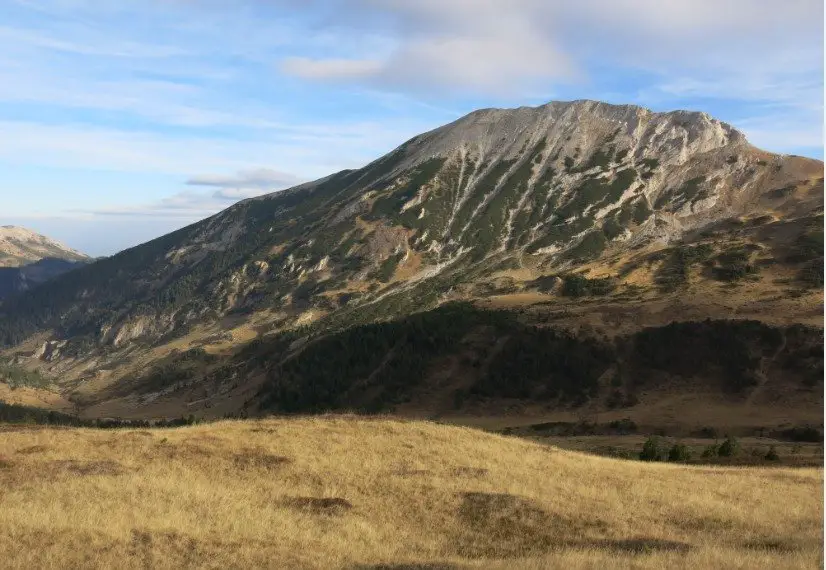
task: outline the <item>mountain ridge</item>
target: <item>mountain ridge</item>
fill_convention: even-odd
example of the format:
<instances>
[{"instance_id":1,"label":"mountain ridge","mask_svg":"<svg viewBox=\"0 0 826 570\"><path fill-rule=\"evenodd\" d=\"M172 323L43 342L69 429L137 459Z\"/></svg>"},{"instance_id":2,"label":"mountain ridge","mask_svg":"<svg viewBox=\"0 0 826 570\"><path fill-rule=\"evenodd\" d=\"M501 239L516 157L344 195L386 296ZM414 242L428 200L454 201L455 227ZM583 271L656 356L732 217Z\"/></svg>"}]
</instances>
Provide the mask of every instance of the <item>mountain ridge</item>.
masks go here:
<instances>
[{"instance_id":1,"label":"mountain ridge","mask_svg":"<svg viewBox=\"0 0 826 570\"><path fill-rule=\"evenodd\" d=\"M27 290L77 267L91 261L89 257L57 241L22 227L10 225L0 226L0 301L4 298Z\"/></svg>"},{"instance_id":2,"label":"mountain ridge","mask_svg":"<svg viewBox=\"0 0 826 570\"><path fill-rule=\"evenodd\" d=\"M642 108L578 100L510 110L480 110L411 139L362 168L342 171L280 192L244 200L207 219L74 272L15 299L15 306L0 306L0 338L14 359L74 379L105 377L111 386L165 356L196 330L207 336L239 335L219 350L238 350L249 340L314 325L318 334L357 324L400 317L453 300L498 301L501 296L525 307L541 301L564 307L569 275L573 290L601 291L619 305L655 306L695 290L691 314L718 317L732 312L711 307L734 303L741 315L754 315L756 308L783 324L802 322L823 325L808 312L822 283L812 282L823 254L810 246L822 228L823 162L768 153L753 147L737 129L699 112L655 113ZM584 298L567 324L575 328L607 310ZM786 281L801 302L779 299ZM734 297L725 286L748 292Z\"/></svg>"},{"instance_id":3,"label":"mountain ridge","mask_svg":"<svg viewBox=\"0 0 826 570\"><path fill-rule=\"evenodd\" d=\"M38 261L47 257L77 261L90 259L89 257L69 247L58 241L23 227L11 225L1 225L0 230L0 267L14 267Z\"/></svg>"}]
</instances>

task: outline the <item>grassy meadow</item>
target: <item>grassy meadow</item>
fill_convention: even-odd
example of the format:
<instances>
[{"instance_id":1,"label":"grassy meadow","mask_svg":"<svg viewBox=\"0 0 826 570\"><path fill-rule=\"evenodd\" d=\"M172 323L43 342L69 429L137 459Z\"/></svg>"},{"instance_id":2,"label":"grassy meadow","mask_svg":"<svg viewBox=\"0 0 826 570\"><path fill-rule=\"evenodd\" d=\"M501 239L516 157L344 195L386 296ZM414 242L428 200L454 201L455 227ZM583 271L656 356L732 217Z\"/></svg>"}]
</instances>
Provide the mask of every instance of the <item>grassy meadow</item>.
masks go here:
<instances>
[{"instance_id":1,"label":"grassy meadow","mask_svg":"<svg viewBox=\"0 0 826 570\"><path fill-rule=\"evenodd\" d=\"M386 418L324 417L221 422L179 428L103 430L33 426L0 426L0 559L4 568L176 568L428 569L507 568L772 569L817 568L823 565L823 469L816 468L690 466L648 463L600 457L468 428Z\"/></svg>"}]
</instances>

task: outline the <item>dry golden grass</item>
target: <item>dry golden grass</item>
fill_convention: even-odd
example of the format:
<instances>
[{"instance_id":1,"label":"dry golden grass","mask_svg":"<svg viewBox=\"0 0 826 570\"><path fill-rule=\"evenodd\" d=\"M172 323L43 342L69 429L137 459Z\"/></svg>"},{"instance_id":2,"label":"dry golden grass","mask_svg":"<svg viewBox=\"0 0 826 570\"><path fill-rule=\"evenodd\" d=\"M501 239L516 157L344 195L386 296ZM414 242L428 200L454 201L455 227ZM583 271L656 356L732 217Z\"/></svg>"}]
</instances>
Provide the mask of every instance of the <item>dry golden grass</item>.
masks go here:
<instances>
[{"instance_id":1,"label":"dry golden grass","mask_svg":"<svg viewBox=\"0 0 826 570\"><path fill-rule=\"evenodd\" d=\"M0 559L4 568L672 568L816 568L822 564L822 470L697 468L604 459L469 429L418 422L347 417L216 423L179 429L102 431L84 429L0 428Z\"/></svg>"}]
</instances>

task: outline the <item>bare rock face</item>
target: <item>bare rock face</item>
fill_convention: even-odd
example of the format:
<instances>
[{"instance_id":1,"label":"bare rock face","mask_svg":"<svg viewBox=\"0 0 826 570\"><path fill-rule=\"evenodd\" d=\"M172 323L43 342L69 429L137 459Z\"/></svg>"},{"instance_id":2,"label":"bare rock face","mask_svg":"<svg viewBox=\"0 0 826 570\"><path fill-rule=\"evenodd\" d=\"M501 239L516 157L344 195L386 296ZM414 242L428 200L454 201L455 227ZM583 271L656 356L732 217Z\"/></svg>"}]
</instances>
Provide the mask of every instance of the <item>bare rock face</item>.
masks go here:
<instances>
[{"instance_id":1,"label":"bare rock face","mask_svg":"<svg viewBox=\"0 0 826 570\"><path fill-rule=\"evenodd\" d=\"M174 318L168 315L142 315L122 320L111 326L106 326L101 329L100 343L120 347L136 339L156 338L173 330L175 325Z\"/></svg>"},{"instance_id":2,"label":"bare rock face","mask_svg":"<svg viewBox=\"0 0 826 570\"><path fill-rule=\"evenodd\" d=\"M711 118L705 113L680 111L659 114L634 105L614 105L593 101L575 101L571 102L554 102L538 107L523 107L516 109L488 109L476 111L454 122L415 138L410 143L411 161L400 163L400 169L408 168L423 156L446 156L458 149L492 160L514 158L523 144L546 139L550 150L565 156L573 156L578 150L585 156L600 147L607 137L616 132L617 148L628 148L632 157L638 159L655 156L662 162L685 162L691 156L746 142L745 136L731 126Z\"/></svg>"}]
</instances>

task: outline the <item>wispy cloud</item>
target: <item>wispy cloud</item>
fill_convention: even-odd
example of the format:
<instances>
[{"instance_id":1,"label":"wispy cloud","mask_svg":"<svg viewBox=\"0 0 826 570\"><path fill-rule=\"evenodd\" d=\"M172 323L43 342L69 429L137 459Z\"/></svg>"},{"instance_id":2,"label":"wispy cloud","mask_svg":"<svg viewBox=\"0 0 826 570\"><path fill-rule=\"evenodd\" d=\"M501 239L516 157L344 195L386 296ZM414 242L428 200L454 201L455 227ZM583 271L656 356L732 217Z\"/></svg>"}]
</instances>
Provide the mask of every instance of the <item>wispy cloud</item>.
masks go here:
<instances>
[{"instance_id":1,"label":"wispy cloud","mask_svg":"<svg viewBox=\"0 0 826 570\"><path fill-rule=\"evenodd\" d=\"M213 193L214 198L229 200L237 200L256 196L296 185L305 181L291 174L266 168L239 171L236 175L201 175L190 178L186 183L191 186L213 187L220 188Z\"/></svg>"},{"instance_id":2,"label":"wispy cloud","mask_svg":"<svg viewBox=\"0 0 826 570\"><path fill-rule=\"evenodd\" d=\"M343 61L318 55L313 59L286 58L281 71L311 80L339 81L422 94L440 90L446 93L485 93L507 99L509 95L546 92L561 84L568 93L614 76L611 97L662 107L698 106L704 110L723 109L729 120L748 117L770 106L774 115L782 114L777 138L772 140L769 127L759 138L778 150L792 140L781 123L809 124L801 141L817 140L822 130L823 50L823 3L819 0L641 0L550 2L546 0L423 0L418 2L357 0L335 10L324 20L331 29L340 30L342 49L353 52L342 29L392 38L389 51L363 59ZM622 80L623 73L638 80Z\"/></svg>"},{"instance_id":3,"label":"wispy cloud","mask_svg":"<svg viewBox=\"0 0 826 570\"><path fill-rule=\"evenodd\" d=\"M222 189L211 192L183 191L159 200L136 205L116 207L112 206L93 209L70 209L65 212L65 217L75 217L83 219L110 218L128 218L132 219L149 218L161 218L175 220L187 223L191 223L217 213L239 200L262 195L269 192L258 189L247 189L235 191L228 189Z\"/></svg>"},{"instance_id":4,"label":"wispy cloud","mask_svg":"<svg viewBox=\"0 0 826 570\"><path fill-rule=\"evenodd\" d=\"M83 233L102 220L143 220L146 227L169 227L208 215L234 201L366 163L413 136L479 107L539 104L551 98L601 98L647 105L657 109L692 108L706 111L744 130L753 143L776 151L821 153L823 114L823 5L821 0L508 0L239 0L231 3L208 0L14 0L0 4L0 162L26 172L17 177L6 175L0 193L7 215L51 207L41 215L64 215L84 222ZM51 198L72 182L64 176L33 184L29 173L42 168L38 181L55 168L67 172L108 172L89 209L69 212L65 200L40 200L35 208L21 185L44 187ZM138 174L168 185L161 191L136 192Z\"/></svg>"}]
</instances>

